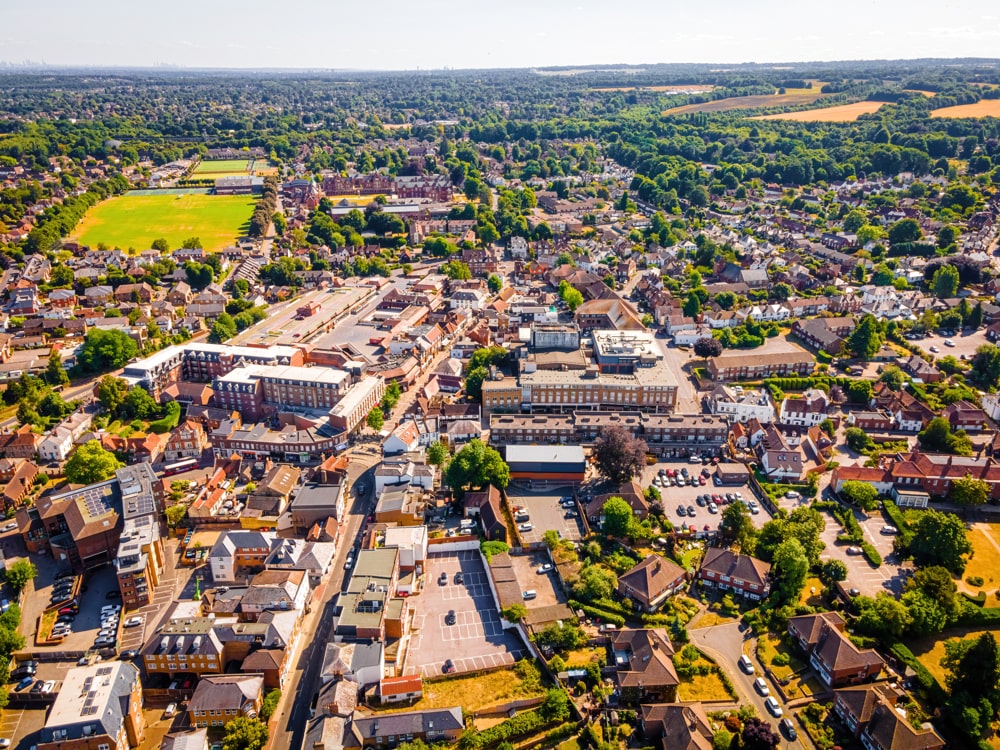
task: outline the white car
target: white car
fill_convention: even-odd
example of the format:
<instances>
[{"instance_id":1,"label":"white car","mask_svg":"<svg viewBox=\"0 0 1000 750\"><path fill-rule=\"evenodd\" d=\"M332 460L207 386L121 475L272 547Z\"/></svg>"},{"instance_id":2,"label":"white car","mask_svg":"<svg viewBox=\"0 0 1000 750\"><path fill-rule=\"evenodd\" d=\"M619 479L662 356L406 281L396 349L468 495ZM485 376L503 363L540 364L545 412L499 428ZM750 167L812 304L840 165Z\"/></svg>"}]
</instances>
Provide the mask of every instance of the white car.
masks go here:
<instances>
[{"instance_id":1,"label":"white car","mask_svg":"<svg viewBox=\"0 0 1000 750\"><path fill-rule=\"evenodd\" d=\"M769 696L765 701L765 706L770 713L775 717L781 717L783 714L782 708L778 703L773 696Z\"/></svg>"},{"instance_id":2,"label":"white car","mask_svg":"<svg viewBox=\"0 0 1000 750\"><path fill-rule=\"evenodd\" d=\"M518 526L518 530L522 532L529 532L533 530L533 525L530 523L523 523Z\"/></svg>"},{"instance_id":3,"label":"white car","mask_svg":"<svg viewBox=\"0 0 1000 750\"><path fill-rule=\"evenodd\" d=\"M17 528L19 526L15 520L4 525L0 530L0 531L5 532L11 531Z\"/></svg>"},{"instance_id":4,"label":"white car","mask_svg":"<svg viewBox=\"0 0 1000 750\"><path fill-rule=\"evenodd\" d=\"M544 574L549 572L553 569L553 565L545 563L539 566L536 572L539 574Z\"/></svg>"},{"instance_id":5,"label":"white car","mask_svg":"<svg viewBox=\"0 0 1000 750\"><path fill-rule=\"evenodd\" d=\"M739 667L747 674L751 675L755 673L755 669L753 664L749 657L745 654L740 657L738 661Z\"/></svg>"},{"instance_id":6,"label":"white car","mask_svg":"<svg viewBox=\"0 0 1000 750\"><path fill-rule=\"evenodd\" d=\"M758 693L763 696L769 696L769 688L766 682L763 677L757 677L754 681L754 686Z\"/></svg>"},{"instance_id":7,"label":"white car","mask_svg":"<svg viewBox=\"0 0 1000 750\"><path fill-rule=\"evenodd\" d=\"M943 342L946 347L955 347L956 345L954 341L950 339L947 339Z\"/></svg>"},{"instance_id":8,"label":"white car","mask_svg":"<svg viewBox=\"0 0 1000 750\"><path fill-rule=\"evenodd\" d=\"M132 617L124 622L124 627L129 628L138 626L142 624L143 620L139 617Z\"/></svg>"}]
</instances>

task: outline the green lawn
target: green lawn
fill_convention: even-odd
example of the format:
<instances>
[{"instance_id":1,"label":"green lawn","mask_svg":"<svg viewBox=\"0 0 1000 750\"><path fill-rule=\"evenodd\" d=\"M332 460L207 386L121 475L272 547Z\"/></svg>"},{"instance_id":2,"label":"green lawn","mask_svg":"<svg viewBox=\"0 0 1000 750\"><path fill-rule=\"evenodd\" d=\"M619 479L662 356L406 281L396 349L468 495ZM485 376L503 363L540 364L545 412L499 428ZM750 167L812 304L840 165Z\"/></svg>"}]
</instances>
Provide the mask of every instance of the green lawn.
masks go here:
<instances>
[{"instance_id":1,"label":"green lawn","mask_svg":"<svg viewBox=\"0 0 1000 750\"><path fill-rule=\"evenodd\" d=\"M90 209L73 232L72 239L86 245L96 246L100 242L124 249L133 247L140 251L148 249L154 239L165 237L172 249L179 247L184 240L193 236L200 237L206 250L217 251L233 244L238 237L245 235L256 201L251 196L218 196L202 194L162 194L126 195L112 198L102 202Z\"/></svg>"},{"instance_id":2,"label":"green lawn","mask_svg":"<svg viewBox=\"0 0 1000 750\"><path fill-rule=\"evenodd\" d=\"M193 173L196 178L206 174L237 174L246 173L249 165L249 159L238 159L234 160L223 160L203 161L198 164Z\"/></svg>"}]
</instances>

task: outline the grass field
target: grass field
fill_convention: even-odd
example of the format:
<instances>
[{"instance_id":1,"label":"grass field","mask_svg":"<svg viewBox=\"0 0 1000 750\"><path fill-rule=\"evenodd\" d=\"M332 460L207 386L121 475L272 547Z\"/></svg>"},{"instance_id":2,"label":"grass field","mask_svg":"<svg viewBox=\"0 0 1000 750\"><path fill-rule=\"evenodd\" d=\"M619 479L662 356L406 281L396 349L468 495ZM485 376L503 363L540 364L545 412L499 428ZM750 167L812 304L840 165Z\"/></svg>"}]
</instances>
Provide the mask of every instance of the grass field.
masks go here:
<instances>
[{"instance_id":1,"label":"grass field","mask_svg":"<svg viewBox=\"0 0 1000 750\"><path fill-rule=\"evenodd\" d=\"M249 159L238 159L234 160L222 160L204 161L200 162L194 170L193 174L199 177L207 173L216 174L239 174L246 173L248 169L250 161Z\"/></svg>"},{"instance_id":2,"label":"grass field","mask_svg":"<svg viewBox=\"0 0 1000 750\"><path fill-rule=\"evenodd\" d=\"M156 238L164 237L172 248L179 247L184 240L193 236L200 237L206 251L217 251L233 244L238 237L245 235L256 201L250 196L217 196L200 194L126 195L105 200L89 210L73 233L71 239L90 246L103 242L112 247L148 249Z\"/></svg>"},{"instance_id":3,"label":"grass field","mask_svg":"<svg viewBox=\"0 0 1000 750\"><path fill-rule=\"evenodd\" d=\"M924 667L933 675L942 686L945 684L946 673L940 662L945 654L945 643L951 640L967 638L976 638L983 633L992 631L995 637L1000 638L1000 630L991 630L987 628L955 628L946 630L938 634L915 639L907 644L913 653Z\"/></svg>"},{"instance_id":4,"label":"grass field","mask_svg":"<svg viewBox=\"0 0 1000 750\"><path fill-rule=\"evenodd\" d=\"M709 102L685 105L665 110L661 114L666 116L699 112L715 112L810 104L824 97L820 90L823 83L819 82L811 89L787 89L785 94L759 95L743 97L732 97Z\"/></svg>"},{"instance_id":5,"label":"grass field","mask_svg":"<svg viewBox=\"0 0 1000 750\"><path fill-rule=\"evenodd\" d=\"M873 113L879 110L886 102L863 101L844 105L808 110L769 115L765 115L749 118L755 120L784 120L804 122L812 121L823 122L848 122L856 120L860 115Z\"/></svg>"},{"instance_id":6,"label":"grass field","mask_svg":"<svg viewBox=\"0 0 1000 750\"><path fill-rule=\"evenodd\" d=\"M933 110L931 116L937 118L967 118L996 117L1000 118L1000 99L984 99L974 104L960 105Z\"/></svg>"},{"instance_id":7,"label":"grass field","mask_svg":"<svg viewBox=\"0 0 1000 750\"><path fill-rule=\"evenodd\" d=\"M974 594L983 589L991 598L1000 587L1000 524L975 523L967 536L973 547L973 553L968 562L962 580L955 580L959 590ZM964 580L969 577L981 577L984 581L983 586L973 587ZM989 600L987 605L994 606Z\"/></svg>"},{"instance_id":8,"label":"grass field","mask_svg":"<svg viewBox=\"0 0 1000 750\"><path fill-rule=\"evenodd\" d=\"M512 669L502 669L475 675L464 676L425 682L423 688L423 698L411 705L388 706L383 710L390 712L442 708L460 705L469 714L516 698L520 699L542 695L545 691L540 687L533 689L522 681Z\"/></svg>"}]
</instances>

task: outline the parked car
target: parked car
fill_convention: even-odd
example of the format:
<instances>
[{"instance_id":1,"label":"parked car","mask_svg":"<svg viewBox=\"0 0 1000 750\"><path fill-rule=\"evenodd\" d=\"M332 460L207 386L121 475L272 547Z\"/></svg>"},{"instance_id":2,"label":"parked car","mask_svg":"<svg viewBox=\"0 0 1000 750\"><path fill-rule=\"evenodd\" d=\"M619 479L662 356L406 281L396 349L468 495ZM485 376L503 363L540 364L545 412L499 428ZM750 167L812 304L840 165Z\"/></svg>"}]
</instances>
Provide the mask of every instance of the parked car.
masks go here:
<instances>
[{"instance_id":1,"label":"parked car","mask_svg":"<svg viewBox=\"0 0 1000 750\"><path fill-rule=\"evenodd\" d=\"M718 513L718 508L716 504L715 503L711 503L708 505L708 509L710 513L714 514Z\"/></svg>"},{"instance_id":2,"label":"parked car","mask_svg":"<svg viewBox=\"0 0 1000 750\"><path fill-rule=\"evenodd\" d=\"M20 680L15 687L15 690L19 692L24 690L28 687L31 686L34 681L33 677L25 677Z\"/></svg>"},{"instance_id":3,"label":"parked car","mask_svg":"<svg viewBox=\"0 0 1000 750\"><path fill-rule=\"evenodd\" d=\"M78 605L71 605L60 608L58 612L59 615L74 615L78 614L79 610Z\"/></svg>"},{"instance_id":4,"label":"parked car","mask_svg":"<svg viewBox=\"0 0 1000 750\"><path fill-rule=\"evenodd\" d=\"M792 722L786 717L779 720L779 728L784 734L789 741L795 741L797 738L797 732Z\"/></svg>"},{"instance_id":5,"label":"parked car","mask_svg":"<svg viewBox=\"0 0 1000 750\"><path fill-rule=\"evenodd\" d=\"M755 669L753 664L749 657L745 654L740 657L738 661L739 668L747 674L751 675L755 673Z\"/></svg>"},{"instance_id":6,"label":"parked car","mask_svg":"<svg viewBox=\"0 0 1000 750\"><path fill-rule=\"evenodd\" d=\"M446 625L454 625L456 622L456 614L454 610L449 610L445 618Z\"/></svg>"},{"instance_id":7,"label":"parked car","mask_svg":"<svg viewBox=\"0 0 1000 750\"><path fill-rule=\"evenodd\" d=\"M438 578L439 585L446 585L448 582L448 576L446 572L442 571Z\"/></svg>"},{"instance_id":8,"label":"parked car","mask_svg":"<svg viewBox=\"0 0 1000 750\"><path fill-rule=\"evenodd\" d=\"M677 514L680 516L685 516L687 515L687 511L685 507L686 506L680 505L677 508Z\"/></svg>"},{"instance_id":9,"label":"parked car","mask_svg":"<svg viewBox=\"0 0 1000 750\"><path fill-rule=\"evenodd\" d=\"M178 708L176 702L171 702L166 708L164 714L165 717L172 717L176 715Z\"/></svg>"},{"instance_id":10,"label":"parked car","mask_svg":"<svg viewBox=\"0 0 1000 750\"><path fill-rule=\"evenodd\" d=\"M696 516L696 511L694 507L695 506L689 505L687 507L687 514L692 517Z\"/></svg>"},{"instance_id":11,"label":"parked car","mask_svg":"<svg viewBox=\"0 0 1000 750\"><path fill-rule=\"evenodd\" d=\"M444 663L443 668L444 673L451 673L455 672L455 667L454 663L451 659L447 659Z\"/></svg>"},{"instance_id":12,"label":"parked car","mask_svg":"<svg viewBox=\"0 0 1000 750\"><path fill-rule=\"evenodd\" d=\"M124 627L129 628L138 626L142 624L142 618L138 617L132 617L124 622Z\"/></svg>"},{"instance_id":13,"label":"parked car","mask_svg":"<svg viewBox=\"0 0 1000 750\"><path fill-rule=\"evenodd\" d=\"M121 653L119 658L122 660L130 660L136 658L138 654L138 651L134 649L129 649Z\"/></svg>"},{"instance_id":14,"label":"parked car","mask_svg":"<svg viewBox=\"0 0 1000 750\"><path fill-rule=\"evenodd\" d=\"M769 688L764 678L762 677L757 677L754 681L754 688L760 695L765 696L769 696Z\"/></svg>"},{"instance_id":15,"label":"parked car","mask_svg":"<svg viewBox=\"0 0 1000 750\"><path fill-rule=\"evenodd\" d=\"M782 708L773 696L768 696L765 701L765 706L770 713L775 717L781 717L783 714Z\"/></svg>"},{"instance_id":16,"label":"parked car","mask_svg":"<svg viewBox=\"0 0 1000 750\"><path fill-rule=\"evenodd\" d=\"M880 528L880 533L884 535L895 535L898 533L898 529L896 527L889 525L885 525Z\"/></svg>"},{"instance_id":17,"label":"parked car","mask_svg":"<svg viewBox=\"0 0 1000 750\"><path fill-rule=\"evenodd\" d=\"M12 531L18 527L17 521L12 521L0 527L0 531L5 532Z\"/></svg>"},{"instance_id":18,"label":"parked car","mask_svg":"<svg viewBox=\"0 0 1000 750\"><path fill-rule=\"evenodd\" d=\"M851 546L846 549L846 553L850 555L861 555L863 552L862 548L858 546Z\"/></svg>"},{"instance_id":19,"label":"parked car","mask_svg":"<svg viewBox=\"0 0 1000 750\"><path fill-rule=\"evenodd\" d=\"M113 637L105 636L107 637L98 637L94 642L94 647L111 647L115 645L116 639Z\"/></svg>"},{"instance_id":20,"label":"parked car","mask_svg":"<svg viewBox=\"0 0 1000 750\"><path fill-rule=\"evenodd\" d=\"M570 519L574 519L578 517L579 515L577 511L575 510L568 510L565 514L565 518Z\"/></svg>"},{"instance_id":21,"label":"parked car","mask_svg":"<svg viewBox=\"0 0 1000 750\"><path fill-rule=\"evenodd\" d=\"M943 342L946 347L955 347L956 345L954 341L950 339L947 339Z\"/></svg>"},{"instance_id":22,"label":"parked car","mask_svg":"<svg viewBox=\"0 0 1000 750\"><path fill-rule=\"evenodd\" d=\"M536 572L539 574L544 574L549 572L553 569L553 565L548 563L544 563L538 567Z\"/></svg>"},{"instance_id":23,"label":"parked car","mask_svg":"<svg viewBox=\"0 0 1000 750\"><path fill-rule=\"evenodd\" d=\"M34 684L29 693L37 695L41 694L44 688L45 684L45 680L37 680Z\"/></svg>"},{"instance_id":24,"label":"parked car","mask_svg":"<svg viewBox=\"0 0 1000 750\"><path fill-rule=\"evenodd\" d=\"M530 523L523 523L518 526L518 530L522 532L529 532L533 530L533 525Z\"/></svg>"},{"instance_id":25,"label":"parked car","mask_svg":"<svg viewBox=\"0 0 1000 750\"><path fill-rule=\"evenodd\" d=\"M10 673L12 680L19 680L25 677L33 677L36 673L36 668L28 665L24 665L18 667Z\"/></svg>"},{"instance_id":26,"label":"parked car","mask_svg":"<svg viewBox=\"0 0 1000 750\"><path fill-rule=\"evenodd\" d=\"M800 499L801 495L797 491L791 490L785 493L785 497L789 499Z\"/></svg>"},{"instance_id":27,"label":"parked car","mask_svg":"<svg viewBox=\"0 0 1000 750\"><path fill-rule=\"evenodd\" d=\"M1 750L11 747L11 740L7 738L0 738L0 750ZM35 747L37 746L32 746Z\"/></svg>"},{"instance_id":28,"label":"parked car","mask_svg":"<svg viewBox=\"0 0 1000 750\"><path fill-rule=\"evenodd\" d=\"M460 571L455 573L454 580L455 584L464 584L464 574Z\"/></svg>"},{"instance_id":29,"label":"parked car","mask_svg":"<svg viewBox=\"0 0 1000 750\"><path fill-rule=\"evenodd\" d=\"M51 680L47 680L44 684L42 690L43 693L51 693L54 689L57 681Z\"/></svg>"}]
</instances>

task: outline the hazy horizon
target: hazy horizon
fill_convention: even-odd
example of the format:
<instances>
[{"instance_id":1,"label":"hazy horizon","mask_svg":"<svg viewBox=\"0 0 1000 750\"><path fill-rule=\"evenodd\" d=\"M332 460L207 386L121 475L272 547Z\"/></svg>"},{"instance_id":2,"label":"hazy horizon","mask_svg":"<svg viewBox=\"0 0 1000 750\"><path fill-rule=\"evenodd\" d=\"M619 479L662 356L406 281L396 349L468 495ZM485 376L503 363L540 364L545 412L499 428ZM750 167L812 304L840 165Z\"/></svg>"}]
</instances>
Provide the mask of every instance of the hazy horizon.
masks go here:
<instances>
[{"instance_id":1,"label":"hazy horizon","mask_svg":"<svg viewBox=\"0 0 1000 750\"><path fill-rule=\"evenodd\" d=\"M696 63L726 65L890 59L997 57L1000 53L1000 10L990 14L978 0L917 0L908 3L849 0L820 7L793 5L785 0L763 0L756 4L722 0L709 7L636 0L624 8L580 0L552 0L544 3L510 0L500 7L475 7L435 0L417 6L397 0L385 0L374 14L358 4L343 7L306 0L278 6L246 0L236 13L215 0L178 0L167 8L110 0L89 4L59 0L40 0L6 9L0 39L0 59L15 66L28 62L58 67L150 68L159 66L226 69L333 69L363 71Z\"/></svg>"}]
</instances>

